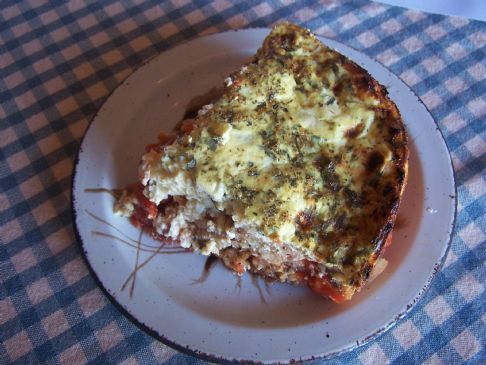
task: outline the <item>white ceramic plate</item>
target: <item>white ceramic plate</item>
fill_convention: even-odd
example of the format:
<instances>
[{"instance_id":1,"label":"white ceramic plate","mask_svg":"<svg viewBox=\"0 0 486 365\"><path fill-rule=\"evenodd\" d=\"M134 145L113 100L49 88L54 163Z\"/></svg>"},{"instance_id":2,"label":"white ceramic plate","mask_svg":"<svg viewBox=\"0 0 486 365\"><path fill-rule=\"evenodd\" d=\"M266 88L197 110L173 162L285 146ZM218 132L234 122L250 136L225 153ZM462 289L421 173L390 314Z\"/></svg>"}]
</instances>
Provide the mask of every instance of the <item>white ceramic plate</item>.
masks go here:
<instances>
[{"instance_id":1,"label":"white ceramic plate","mask_svg":"<svg viewBox=\"0 0 486 365\"><path fill-rule=\"evenodd\" d=\"M444 141L435 123L424 106L405 84L381 65L359 52L327 38L322 41L360 64L385 86L401 111L410 137L410 173L391 248L385 253L390 264L383 274L348 303L336 305L313 294L310 290L282 284L265 285L263 280L244 275L239 286L236 277L218 263L203 283L193 282L201 275L206 258L193 254L158 254L138 271L132 296L128 287L122 290L123 284L134 268L137 250L116 239L94 232L100 232L120 238L129 237L135 245L140 232L125 220L112 214L113 199L109 194L85 192L86 188L117 188L136 181L138 162L146 144L154 142L159 131L169 131L182 117L189 99L208 91L211 87L221 85L227 75L241 66L255 51L270 30L264 29L248 29L217 34L197 39L174 48L151 60L132 75L110 96L92 122L85 136L80 150L73 183L73 208L78 236L88 263L102 286L132 320L157 338L179 349L214 360L237 360L279 362L332 356L365 343L387 329L407 312L424 292L441 264L447 251L455 213L455 189L451 161ZM145 235L141 243L154 246L159 244ZM138 262L142 262L152 254L141 251Z\"/></svg>"}]
</instances>

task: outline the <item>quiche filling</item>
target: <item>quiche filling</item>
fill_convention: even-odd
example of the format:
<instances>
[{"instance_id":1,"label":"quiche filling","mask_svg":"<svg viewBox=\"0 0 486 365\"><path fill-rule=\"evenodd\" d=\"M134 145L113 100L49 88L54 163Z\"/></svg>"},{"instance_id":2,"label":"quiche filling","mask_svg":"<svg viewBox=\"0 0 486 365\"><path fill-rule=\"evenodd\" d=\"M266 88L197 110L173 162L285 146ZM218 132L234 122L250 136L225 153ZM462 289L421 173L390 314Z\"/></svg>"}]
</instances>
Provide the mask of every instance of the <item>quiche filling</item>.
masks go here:
<instances>
[{"instance_id":1,"label":"quiche filling","mask_svg":"<svg viewBox=\"0 0 486 365\"><path fill-rule=\"evenodd\" d=\"M406 177L408 151L405 130L398 110L386 95L386 90L359 66L321 43L308 31L290 23L281 23L273 29L251 61L227 79L221 96L211 104L202 107L195 118L183 121L173 135L162 135L158 144L148 146L140 165L140 184L125 192L115 206L115 211L150 229L157 238L174 241L203 255L217 255L230 268L239 274L249 271L280 281L308 285L315 291L337 302L347 300L362 287L390 239Z\"/></svg>"}]
</instances>

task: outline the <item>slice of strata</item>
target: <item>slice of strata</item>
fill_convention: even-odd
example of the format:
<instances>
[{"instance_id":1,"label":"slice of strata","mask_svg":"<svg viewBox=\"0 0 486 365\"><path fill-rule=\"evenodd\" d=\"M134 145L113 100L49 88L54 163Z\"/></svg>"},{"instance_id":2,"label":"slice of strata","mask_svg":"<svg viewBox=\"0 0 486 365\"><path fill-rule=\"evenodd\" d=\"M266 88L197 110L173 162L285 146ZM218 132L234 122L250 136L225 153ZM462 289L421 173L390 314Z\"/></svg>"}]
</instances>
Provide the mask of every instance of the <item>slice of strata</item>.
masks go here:
<instances>
[{"instance_id":1,"label":"slice of strata","mask_svg":"<svg viewBox=\"0 0 486 365\"><path fill-rule=\"evenodd\" d=\"M375 266L383 268L383 263L376 264L384 249L389 243L407 173L407 137L399 112L384 88L363 69L342 55L320 43L309 31L289 23L281 23L273 29L251 61L228 78L222 94L214 103L204 106L194 119L183 121L173 136L162 136L160 142L147 148L140 166L140 184L123 195L116 205L116 211L131 217L133 221L152 230L158 238L174 241L201 254L219 256L226 266L239 274L248 271L283 282L308 285L315 291L337 302L347 300L365 284Z\"/></svg>"}]
</instances>

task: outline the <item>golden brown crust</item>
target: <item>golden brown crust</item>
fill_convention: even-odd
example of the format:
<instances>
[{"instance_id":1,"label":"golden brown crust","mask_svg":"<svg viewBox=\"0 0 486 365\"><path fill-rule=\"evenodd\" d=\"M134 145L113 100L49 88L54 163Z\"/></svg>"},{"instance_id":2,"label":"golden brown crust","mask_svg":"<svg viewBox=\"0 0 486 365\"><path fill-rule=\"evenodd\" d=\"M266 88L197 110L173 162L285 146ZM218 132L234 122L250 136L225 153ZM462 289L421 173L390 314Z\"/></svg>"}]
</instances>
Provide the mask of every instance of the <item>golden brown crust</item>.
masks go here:
<instances>
[{"instance_id":1,"label":"golden brown crust","mask_svg":"<svg viewBox=\"0 0 486 365\"><path fill-rule=\"evenodd\" d=\"M147 195L154 203L174 194L192 194L203 191L210 207L215 205L240 225L293 255L261 260L259 247L231 242L231 251L224 244L211 253L224 255L229 266L292 282L305 282L312 288L338 301L348 299L364 285L389 240L397 214L407 175L408 148L406 131L398 109L388 97L386 89L355 63L319 42L309 31L288 22L276 26L251 61L229 78L220 98L199 113L191 123L181 123L180 130L184 134L160 155L145 156L143 169ZM181 190L173 181L175 175L180 181L193 183ZM201 196L187 198L198 202ZM167 165L159 165L162 159Z\"/></svg>"}]
</instances>

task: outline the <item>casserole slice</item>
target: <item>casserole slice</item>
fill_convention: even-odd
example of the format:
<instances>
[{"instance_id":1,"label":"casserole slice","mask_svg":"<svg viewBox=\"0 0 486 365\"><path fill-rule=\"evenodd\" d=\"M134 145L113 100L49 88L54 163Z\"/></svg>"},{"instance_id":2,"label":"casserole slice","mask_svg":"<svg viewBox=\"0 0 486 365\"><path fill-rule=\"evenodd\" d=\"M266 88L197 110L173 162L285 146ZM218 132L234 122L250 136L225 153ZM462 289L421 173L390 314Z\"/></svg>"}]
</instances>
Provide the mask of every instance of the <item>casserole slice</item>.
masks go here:
<instances>
[{"instance_id":1,"label":"casserole slice","mask_svg":"<svg viewBox=\"0 0 486 365\"><path fill-rule=\"evenodd\" d=\"M158 239L172 241L199 254L218 256L227 267L240 275L247 271L278 281L307 285L314 291L337 302L348 300L373 276L385 266L380 259L385 248L391 241L391 234L406 180L408 152L406 132L397 107L387 96L386 90L357 64L319 42L309 31L290 23L281 23L274 27L256 54L247 64L227 78L221 94L213 103L203 106L194 118L182 121L172 135L161 135L158 143L148 146L139 168L140 182L125 191L115 205L115 211L131 218L134 223L147 229Z\"/></svg>"}]
</instances>

